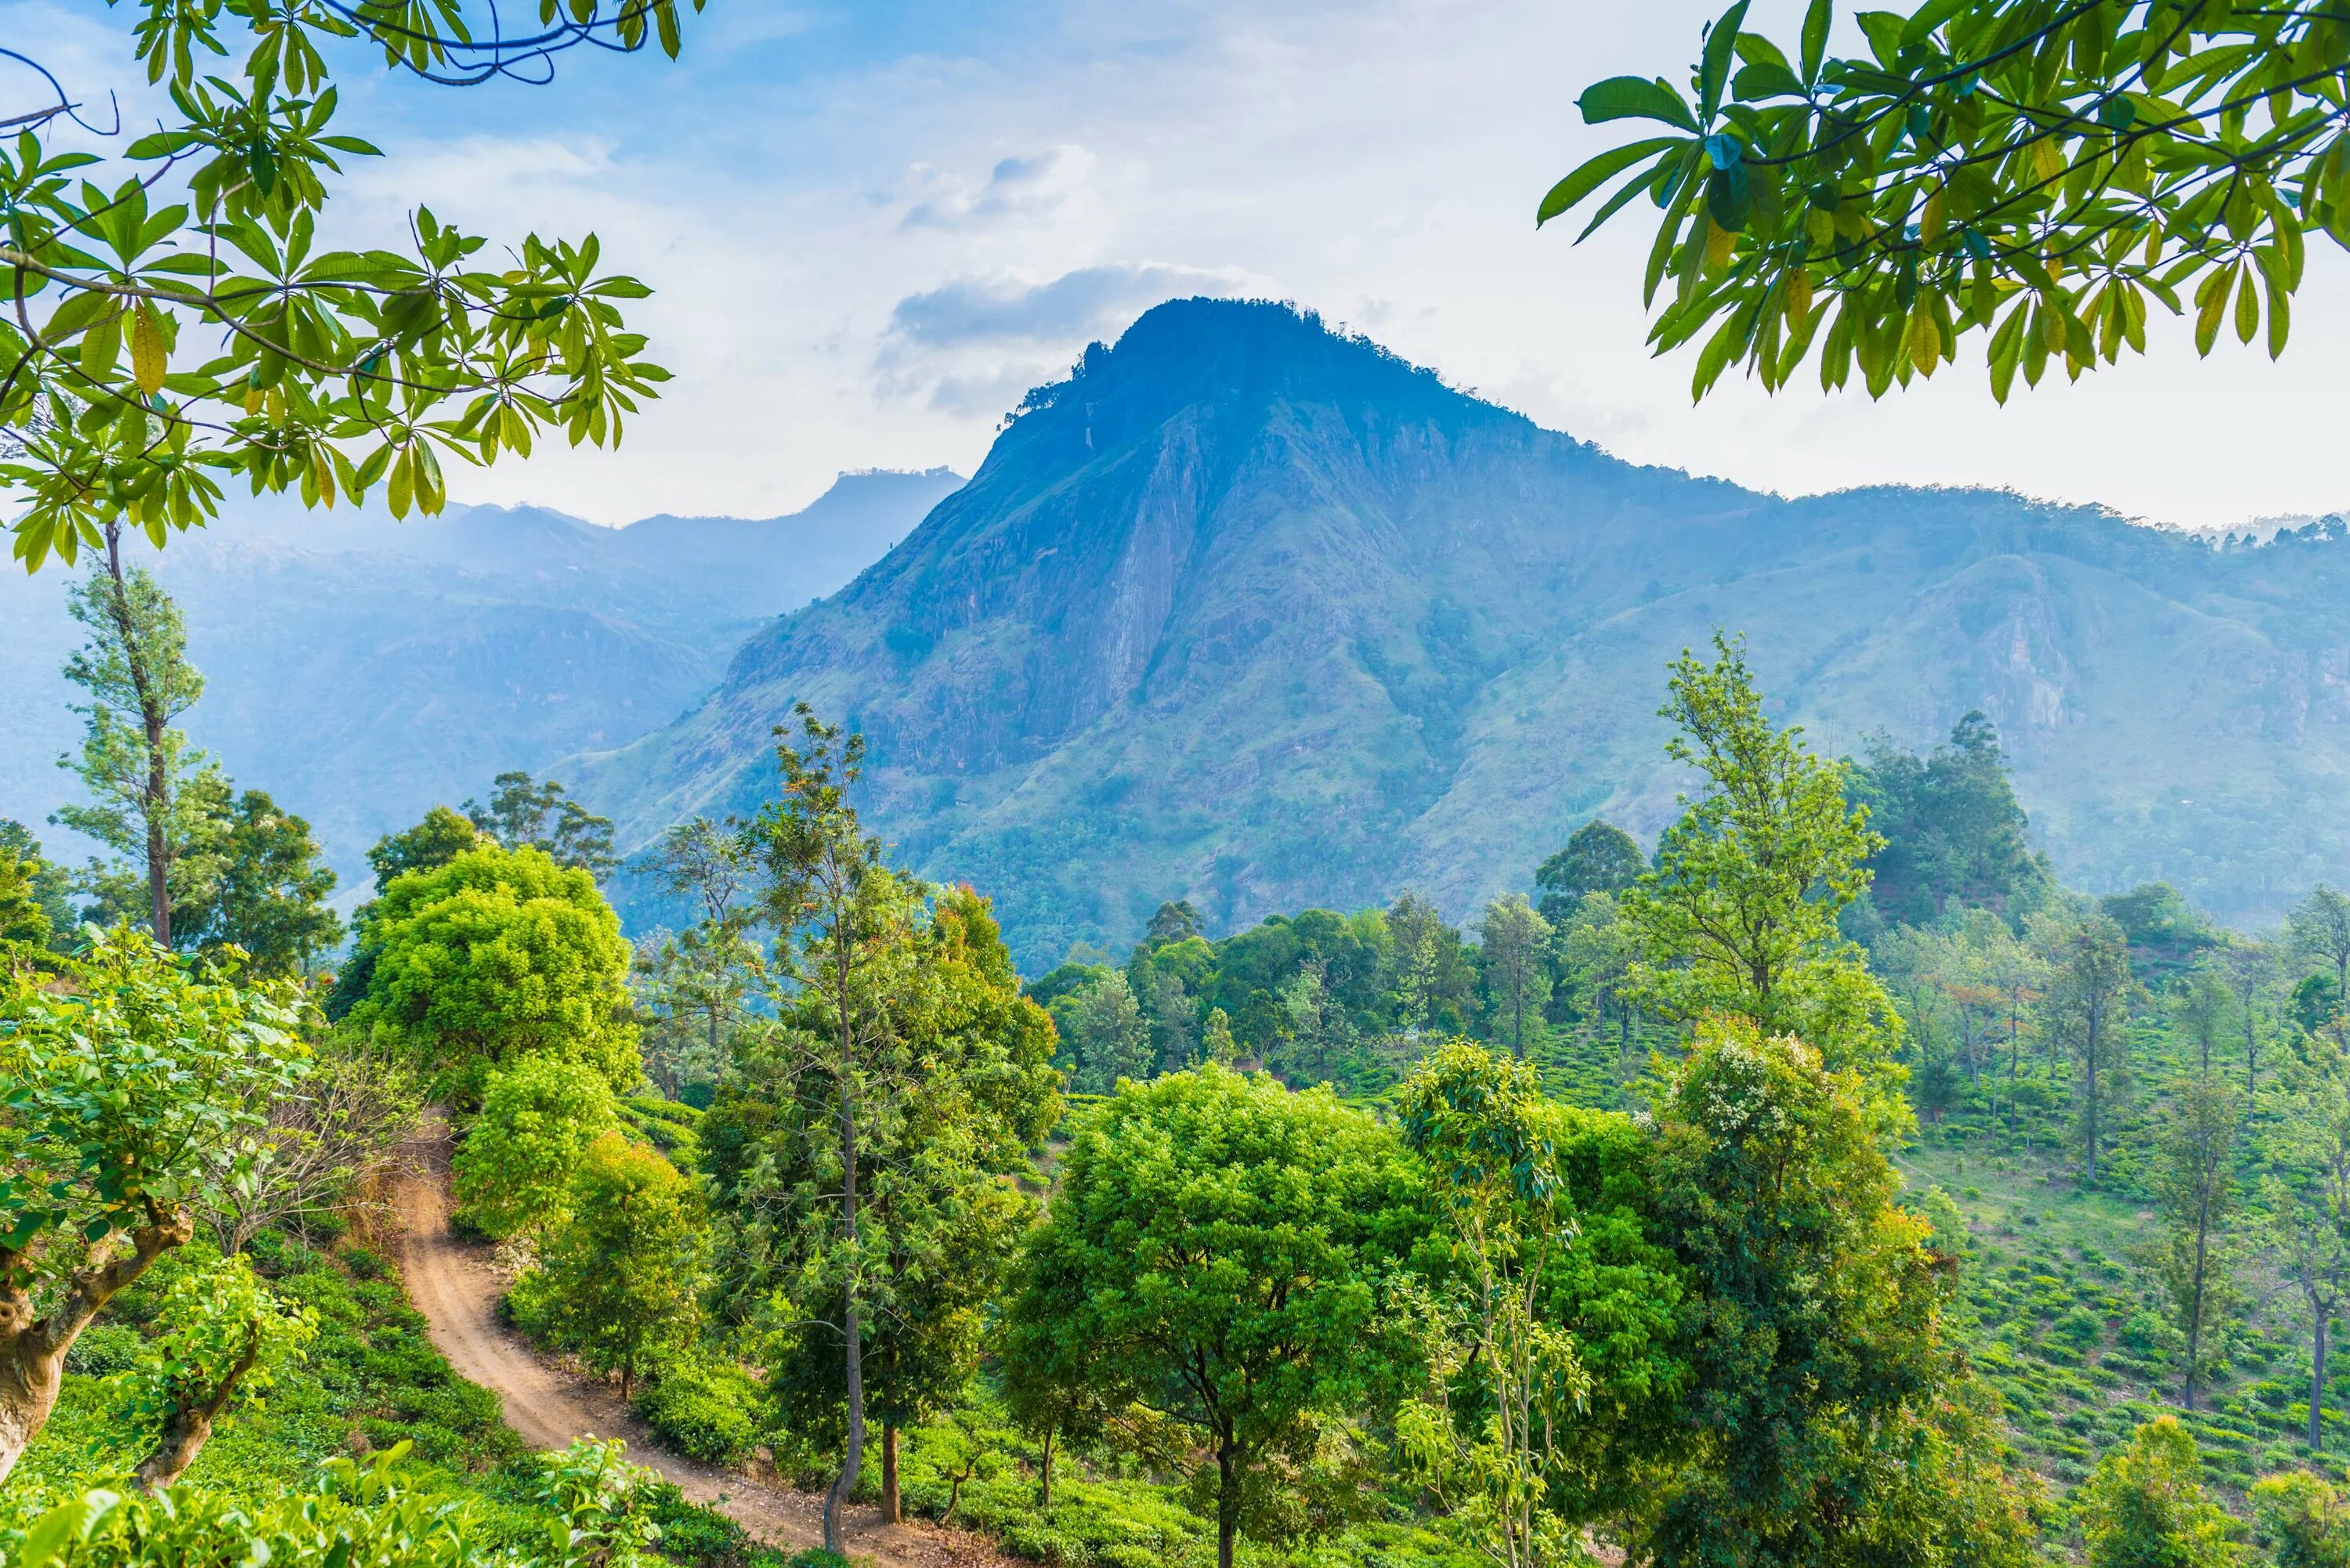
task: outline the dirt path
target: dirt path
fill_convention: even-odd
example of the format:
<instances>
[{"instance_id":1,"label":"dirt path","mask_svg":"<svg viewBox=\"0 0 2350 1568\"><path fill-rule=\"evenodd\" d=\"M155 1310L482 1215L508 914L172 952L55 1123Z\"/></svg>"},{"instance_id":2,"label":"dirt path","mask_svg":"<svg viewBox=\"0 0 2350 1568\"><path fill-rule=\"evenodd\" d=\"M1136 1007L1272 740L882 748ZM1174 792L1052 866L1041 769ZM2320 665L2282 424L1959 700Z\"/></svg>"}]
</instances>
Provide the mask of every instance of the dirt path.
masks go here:
<instances>
[{"instance_id":1,"label":"dirt path","mask_svg":"<svg viewBox=\"0 0 2350 1568\"><path fill-rule=\"evenodd\" d=\"M435 1111L419 1132L399 1194L402 1221L401 1264L408 1293L429 1324L431 1338L460 1375L498 1395L508 1424L536 1449L558 1449L584 1435L623 1438L630 1457L679 1486L691 1500L717 1508L764 1543L792 1550L821 1543L821 1497L695 1463L660 1449L609 1387L552 1367L499 1321L494 1310L500 1285L480 1250L459 1242L448 1233L446 1197L450 1143L448 1123ZM852 1554L885 1568L1023 1568L1022 1564L980 1539L917 1521L885 1527L870 1507L851 1511L847 1541Z\"/></svg>"}]
</instances>

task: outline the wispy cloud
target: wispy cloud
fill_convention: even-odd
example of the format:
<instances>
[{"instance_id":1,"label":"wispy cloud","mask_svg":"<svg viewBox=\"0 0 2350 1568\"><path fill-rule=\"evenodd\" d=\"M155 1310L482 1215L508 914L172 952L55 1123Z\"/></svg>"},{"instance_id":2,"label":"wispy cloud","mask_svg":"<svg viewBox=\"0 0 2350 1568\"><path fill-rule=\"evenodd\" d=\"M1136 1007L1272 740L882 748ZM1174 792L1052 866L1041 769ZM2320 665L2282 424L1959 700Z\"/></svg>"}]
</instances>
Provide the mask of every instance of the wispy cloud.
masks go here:
<instances>
[{"instance_id":1,"label":"wispy cloud","mask_svg":"<svg viewBox=\"0 0 2350 1568\"><path fill-rule=\"evenodd\" d=\"M1088 195L1095 158L1084 146L1062 144L1032 155L1004 157L995 163L984 183L977 188L950 182L910 207L900 223L904 229L960 229L1014 220L1050 220L1070 202ZM917 176L936 176L926 165L916 169Z\"/></svg>"},{"instance_id":2,"label":"wispy cloud","mask_svg":"<svg viewBox=\"0 0 2350 1568\"><path fill-rule=\"evenodd\" d=\"M1170 298L1201 295L1223 296L1270 290L1269 281L1238 268L1212 268L1146 261L1112 263L1075 269L1041 283L1011 278L962 279L899 299L891 315L891 333L899 344L935 348L1002 342L1061 343L1115 332L1151 306Z\"/></svg>"}]
</instances>

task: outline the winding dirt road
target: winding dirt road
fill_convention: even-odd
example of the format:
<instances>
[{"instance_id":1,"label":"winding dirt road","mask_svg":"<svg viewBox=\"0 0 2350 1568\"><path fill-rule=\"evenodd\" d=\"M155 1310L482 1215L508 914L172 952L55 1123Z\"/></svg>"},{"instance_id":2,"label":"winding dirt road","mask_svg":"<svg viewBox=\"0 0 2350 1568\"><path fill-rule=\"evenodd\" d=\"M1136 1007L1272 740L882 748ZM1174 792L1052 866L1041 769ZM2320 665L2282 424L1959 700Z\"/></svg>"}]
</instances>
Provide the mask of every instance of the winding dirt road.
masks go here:
<instances>
[{"instance_id":1,"label":"winding dirt road","mask_svg":"<svg viewBox=\"0 0 2350 1568\"><path fill-rule=\"evenodd\" d=\"M482 1252L452 1238L447 1224L447 1177L451 1142L447 1121L437 1111L431 1113L413 1145L398 1196L402 1220L401 1265L409 1295L428 1321L432 1339L460 1375L498 1394L507 1423L535 1449L559 1449L584 1435L623 1438L632 1459L678 1485L687 1496L727 1514L760 1542L789 1551L821 1543L821 1497L687 1460L660 1449L608 1386L550 1366L498 1319L495 1309L500 1285ZM1030 1568L978 1538L917 1521L885 1527L873 1509L852 1510L847 1542L852 1555L885 1568Z\"/></svg>"}]
</instances>

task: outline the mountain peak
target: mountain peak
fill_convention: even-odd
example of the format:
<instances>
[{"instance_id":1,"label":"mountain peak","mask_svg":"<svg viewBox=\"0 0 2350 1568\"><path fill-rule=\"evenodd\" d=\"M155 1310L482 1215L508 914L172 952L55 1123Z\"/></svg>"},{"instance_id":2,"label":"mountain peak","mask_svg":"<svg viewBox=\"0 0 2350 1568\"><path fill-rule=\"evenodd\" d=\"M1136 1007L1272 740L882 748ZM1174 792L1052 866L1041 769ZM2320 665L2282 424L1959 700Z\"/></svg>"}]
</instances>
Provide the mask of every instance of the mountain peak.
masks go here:
<instances>
[{"instance_id":1,"label":"mountain peak","mask_svg":"<svg viewBox=\"0 0 2350 1568\"><path fill-rule=\"evenodd\" d=\"M1282 397L1355 406L1376 402L1390 419L1473 415L1525 424L1522 417L1449 388L1432 369L1414 365L1366 337L1332 328L1318 313L1282 302L1198 296L1167 301L1142 314L1114 345L1089 344L1067 379L1031 390L1018 412L1024 416L1048 409L1088 408L1115 414L1159 412L1201 400L1253 402Z\"/></svg>"}]
</instances>

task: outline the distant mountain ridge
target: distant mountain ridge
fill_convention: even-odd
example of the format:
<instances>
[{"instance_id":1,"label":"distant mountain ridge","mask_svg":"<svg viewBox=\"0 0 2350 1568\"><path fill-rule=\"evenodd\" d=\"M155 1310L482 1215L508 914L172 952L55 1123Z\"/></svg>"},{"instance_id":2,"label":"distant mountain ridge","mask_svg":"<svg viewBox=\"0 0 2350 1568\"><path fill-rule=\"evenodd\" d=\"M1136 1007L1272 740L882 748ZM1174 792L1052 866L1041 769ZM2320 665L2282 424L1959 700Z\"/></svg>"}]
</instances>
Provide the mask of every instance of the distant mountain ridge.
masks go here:
<instances>
[{"instance_id":1,"label":"distant mountain ridge","mask_svg":"<svg viewBox=\"0 0 2350 1568\"><path fill-rule=\"evenodd\" d=\"M1719 626L1744 631L1765 688L1828 749L1857 751L1875 732L1922 747L1974 707L2000 724L2039 836L2067 877L2100 888L2165 877L2224 916L2270 914L2311 880L2350 869L2350 836L2335 806L2350 761L2350 540L2334 522L2239 548L1994 492L1877 488L1790 502L1613 458L1281 306L1196 299L1160 306L1023 408L971 482L842 592L758 630L705 703L652 735L565 766L636 842L692 812L748 808L768 792L773 727L802 699L868 736L870 819L929 875L967 878L995 897L1025 965L1050 963L1074 940L1124 941L1161 898L1191 896L1220 928L1305 904L1359 905L1411 885L1461 917L1495 890L1525 884L1533 864L1596 811L1652 834L1675 809L1657 710L1668 659Z\"/></svg>"},{"instance_id":2,"label":"distant mountain ridge","mask_svg":"<svg viewBox=\"0 0 2350 1568\"><path fill-rule=\"evenodd\" d=\"M348 889L364 881L363 849L385 830L411 823L430 805L483 793L495 772L515 766L536 772L579 747L618 745L673 717L712 690L736 645L766 619L839 587L905 535L961 478L937 468L923 473L848 473L801 513L768 519L656 517L612 529L544 509L451 506L442 516L396 522L378 512L307 512L279 498L230 500L224 518L141 557L182 603L208 692L184 722L242 785L262 788L312 821ZM61 836L39 825L74 786L54 760L79 740L60 665L82 637L63 611L71 572L53 566L34 577L0 573L0 815L26 820L63 850Z\"/></svg>"}]
</instances>

